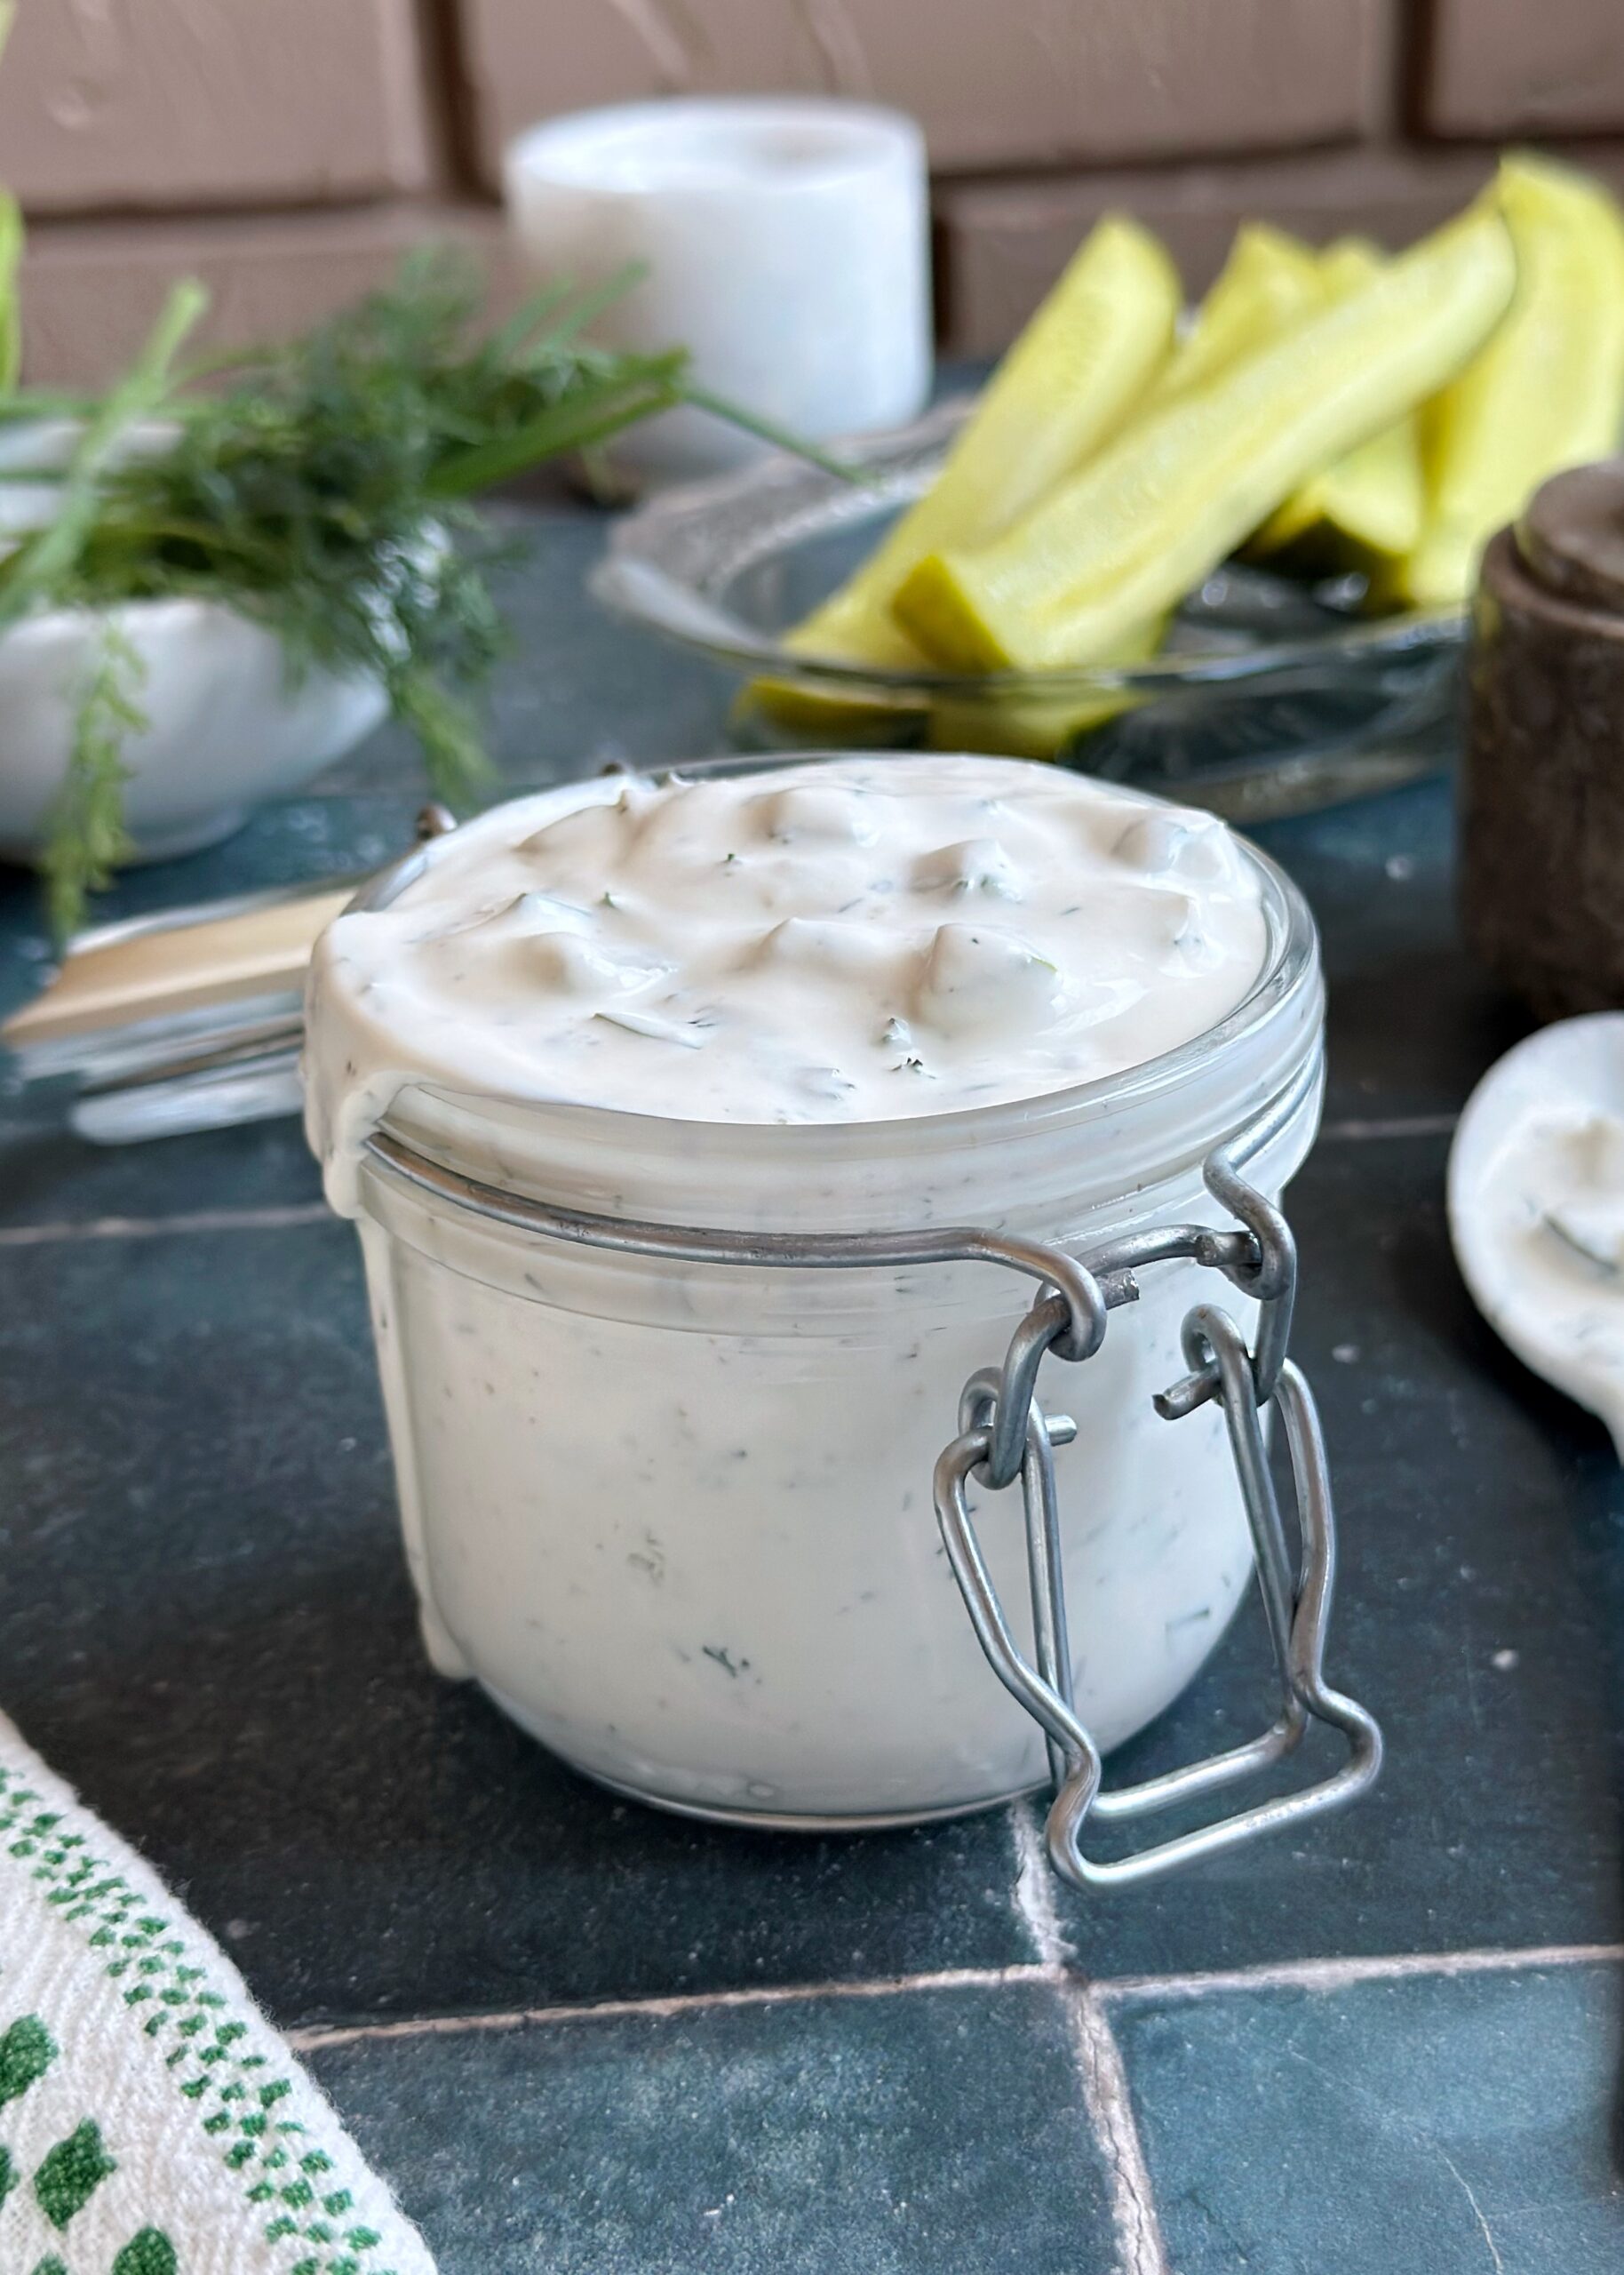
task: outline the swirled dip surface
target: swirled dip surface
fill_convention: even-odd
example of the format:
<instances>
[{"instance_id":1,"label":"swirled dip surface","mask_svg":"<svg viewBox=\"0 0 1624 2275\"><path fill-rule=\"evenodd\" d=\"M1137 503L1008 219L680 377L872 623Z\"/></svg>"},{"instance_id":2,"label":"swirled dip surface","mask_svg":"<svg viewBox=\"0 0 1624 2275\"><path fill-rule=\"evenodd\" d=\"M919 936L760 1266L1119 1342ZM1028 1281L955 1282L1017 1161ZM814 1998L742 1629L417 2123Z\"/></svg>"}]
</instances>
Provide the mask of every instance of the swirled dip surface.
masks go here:
<instances>
[{"instance_id":1,"label":"swirled dip surface","mask_svg":"<svg viewBox=\"0 0 1624 2275\"><path fill-rule=\"evenodd\" d=\"M637 778L602 779L505 807L447 840L389 909L340 918L317 954L323 1031L342 1028L346 1065L313 1067L313 1122L323 1153L342 1092L365 1092L375 1114L394 1082L423 1077L472 1094L583 1104L690 1120L771 1123L898 1119L1021 1098L1116 1074L1192 1039L1236 1008L1262 965L1267 937L1255 876L1222 823L1044 767L978 757L913 756L799 766L767 775L656 785Z\"/></svg>"}]
</instances>

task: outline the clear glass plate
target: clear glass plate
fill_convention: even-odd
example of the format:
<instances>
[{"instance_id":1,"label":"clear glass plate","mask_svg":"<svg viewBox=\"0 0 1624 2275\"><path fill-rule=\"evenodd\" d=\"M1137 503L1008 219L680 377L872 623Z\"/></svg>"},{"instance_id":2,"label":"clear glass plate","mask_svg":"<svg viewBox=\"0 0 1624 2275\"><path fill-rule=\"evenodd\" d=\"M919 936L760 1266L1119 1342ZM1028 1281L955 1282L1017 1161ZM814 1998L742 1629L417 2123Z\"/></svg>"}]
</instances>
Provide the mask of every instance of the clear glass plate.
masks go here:
<instances>
[{"instance_id":1,"label":"clear glass plate","mask_svg":"<svg viewBox=\"0 0 1624 2275\"><path fill-rule=\"evenodd\" d=\"M855 484L797 459L775 454L735 475L655 496L617 525L590 586L610 610L742 675L732 724L738 746L757 751L831 746L999 750L1049 757L1246 820L1300 810L1390 786L1448 765L1453 753L1464 613L1365 616L1358 579L1318 585L1238 562L1224 564L1179 610L1163 652L1144 665L986 675L882 672L791 654L781 639L864 557L893 515L928 486L969 406L967 398L943 403L913 426L840 445L840 456L870 477Z\"/></svg>"}]
</instances>

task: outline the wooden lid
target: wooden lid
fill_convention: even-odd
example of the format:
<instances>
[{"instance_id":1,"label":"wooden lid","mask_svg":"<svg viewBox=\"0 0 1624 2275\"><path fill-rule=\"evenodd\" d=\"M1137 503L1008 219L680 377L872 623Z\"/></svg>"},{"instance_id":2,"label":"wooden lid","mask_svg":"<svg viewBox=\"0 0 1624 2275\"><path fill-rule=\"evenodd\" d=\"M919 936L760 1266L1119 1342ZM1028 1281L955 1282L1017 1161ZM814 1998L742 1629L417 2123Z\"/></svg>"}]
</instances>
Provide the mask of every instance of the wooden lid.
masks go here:
<instances>
[{"instance_id":1,"label":"wooden lid","mask_svg":"<svg viewBox=\"0 0 1624 2275\"><path fill-rule=\"evenodd\" d=\"M1614 459L1561 472L1545 483L1532 499L1516 529L1517 548L1530 574L1548 592L1589 607L1624 615L1624 459Z\"/></svg>"}]
</instances>

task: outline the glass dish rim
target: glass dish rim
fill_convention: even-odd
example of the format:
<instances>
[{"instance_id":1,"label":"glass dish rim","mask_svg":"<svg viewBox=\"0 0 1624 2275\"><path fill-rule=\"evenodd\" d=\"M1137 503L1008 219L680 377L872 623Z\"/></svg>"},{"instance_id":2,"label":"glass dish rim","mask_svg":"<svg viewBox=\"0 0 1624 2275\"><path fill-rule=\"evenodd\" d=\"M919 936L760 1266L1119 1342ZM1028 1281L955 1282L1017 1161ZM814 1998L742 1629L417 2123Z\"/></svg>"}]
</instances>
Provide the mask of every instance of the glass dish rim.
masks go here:
<instances>
[{"instance_id":1,"label":"glass dish rim","mask_svg":"<svg viewBox=\"0 0 1624 2275\"><path fill-rule=\"evenodd\" d=\"M1464 607L1405 611L1235 648L1166 655L1138 663L959 675L944 669L899 670L796 653L770 634L760 632L696 587L677 580L653 555L651 541L675 526L701 524L722 510L768 496L787 475L816 480L823 470L786 452L773 451L734 471L656 492L633 507L611 528L603 554L586 575L587 591L609 612L733 669L827 692L967 702L1002 702L1140 692L1164 695L1179 690L1249 682L1339 659L1380 659L1456 648L1465 641L1469 616ZM910 454L948 441L969 412L975 395L957 392L908 425L843 439L828 446L832 456L854 467L884 467L893 454ZM741 572L787 549L776 531L736 564Z\"/></svg>"}]
</instances>

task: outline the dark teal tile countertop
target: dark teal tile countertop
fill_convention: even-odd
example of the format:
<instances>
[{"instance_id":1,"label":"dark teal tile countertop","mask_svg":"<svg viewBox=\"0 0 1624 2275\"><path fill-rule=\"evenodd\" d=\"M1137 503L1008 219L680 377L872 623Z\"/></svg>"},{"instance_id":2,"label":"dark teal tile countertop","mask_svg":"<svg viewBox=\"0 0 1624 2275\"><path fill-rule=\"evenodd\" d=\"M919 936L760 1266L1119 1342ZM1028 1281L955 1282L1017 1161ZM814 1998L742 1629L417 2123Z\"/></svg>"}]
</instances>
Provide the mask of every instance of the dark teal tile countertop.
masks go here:
<instances>
[{"instance_id":1,"label":"dark teal tile countertop","mask_svg":"<svg viewBox=\"0 0 1624 2275\"><path fill-rule=\"evenodd\" d=\"M1624 2266L1620 1738L1624 1733L1624 1484L1601 1428L1520 1371L1469 1306L1447 1249L1441 1188L1452 1122L1477 1074L1518 1030L1455 946L1447 790L1437 783L1259 833L1306 890L1323 929L1331 988L1331 1088L1322 1139L1291 1195L1305 1274L1295 1347L1321 1395L1345 1544L1329 1671L1381 1716L1390 1752L1377 1796L1349 1814L1138 1895L1086 1904L1049 1888L1026 1807L913 1833L827 1841L706 1830L622 1804L559 1768L477 1696L430 1674L414 1633L353 1235L329 1218L291 1122L98 1153L0 1074L0 1708L185 1893L309 2059L454 2275L635 2275L691 2267L840 2275L1578 2275ZM506 577L517 650L495 693L495 746L513 786L719 746L728 689L719 676L608 624L579 591L600 526L567 503L507 508L534 548ZM121 913L377 862L405 842L421 788L410 755L386 732L299 801L266 811L226 848L125 879ZM1264 1709L1261 1623L1243 1619L1198 1685L1114 1768L1134 1775L1250 1732ZM46 957L29 883L0 874L0 1004L28 993Z\"/></svg>"}]
</instances>

